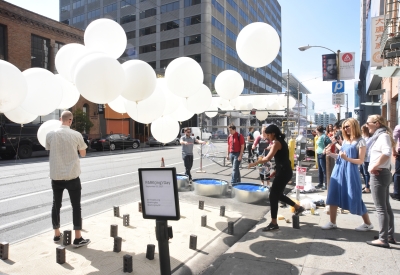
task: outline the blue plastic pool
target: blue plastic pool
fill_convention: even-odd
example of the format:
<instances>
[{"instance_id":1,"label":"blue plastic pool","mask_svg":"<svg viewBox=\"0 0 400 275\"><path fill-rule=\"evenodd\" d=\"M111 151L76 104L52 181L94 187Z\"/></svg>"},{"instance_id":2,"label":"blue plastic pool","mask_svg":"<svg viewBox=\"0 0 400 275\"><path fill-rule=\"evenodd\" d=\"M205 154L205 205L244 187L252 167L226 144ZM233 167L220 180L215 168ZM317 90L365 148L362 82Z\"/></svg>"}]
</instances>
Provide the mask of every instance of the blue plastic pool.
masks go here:
<instances>
[{"instance_id":1,"label":"blue plastic pool","mask_svg":"<svg viewBox=\"0 0 400 275\"><path fill-rule=\"evenodd\" d=\"M188 179L189 178L185 175L177 175L177 179L180 180Z\"/></svg>"},{"instance_id":2,"label":"blue plastic pool","mask_svg":"<svg viewBox=\"0 0 400 275\"><path fill-rule=\"evenodd\" d=\"M239 184L232 187L234 188L250 192L265 192L267 188L265 186L261 186L250 184Z\"/></svg>"},{"instance_id":3,"label":"blue plastic pool","mask_svg":"<svg viewBox=\"0 0 400 275\"><path fill-rule=\"evenodd\" d=\"M198 184L211 185L226 185L227 183L228 182L224 181L213 179L197 179L199 180L194 180L194 182Z\"/></svg>"}]
</instances>

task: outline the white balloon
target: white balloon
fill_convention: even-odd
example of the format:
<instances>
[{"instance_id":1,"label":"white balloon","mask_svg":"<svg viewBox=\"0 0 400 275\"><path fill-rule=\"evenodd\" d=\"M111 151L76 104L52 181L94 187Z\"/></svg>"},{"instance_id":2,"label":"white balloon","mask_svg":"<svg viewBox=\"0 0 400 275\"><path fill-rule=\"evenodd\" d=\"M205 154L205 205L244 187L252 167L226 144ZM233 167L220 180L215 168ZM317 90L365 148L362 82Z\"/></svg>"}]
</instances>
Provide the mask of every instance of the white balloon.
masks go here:
<instances>
[{"instance_id":1,"label":"white balloon","mask_svg":"<svg viewBox=\"0 0 400 275\"><path fill-rule=\"evenodd\" d=\"M278 100L274 100L269 106L269 110L271 111L268 111L272 114L276 114L277 112L283 108L283 107L279 105Z\"/></svg>"},{"instance_id":2,"label":"white balloon","mask_svg":"<svg viewBox=\"0 0 400 275\"><path fill-rule=\"evenodd\" d=\"M39 143L44 147L46 146L46 137L48 133L57 129L60 128L61 124L61 121L57 120L48 120L41 125L38 130L37 135Z\"/></svg>"},{"instance_id":3,"label":"white balloon","mask_svg":"<svg viewBox=\"0 0 400 275\"><path fill-rule=\"evenodd\" d=\"M206 85L202 84L199 90L193 95L187 98L187 102L186 107L189 111L198 114L203 112L206 111L211 104L212 95L210 90Z\"/></svg>"},{"instance_id":4,"label":"white balloon","mask_svg":"<svg viewBox=\"0 0 400 275\"><path fill-rule=\"evenodd\" d=\"M175 120L169 116L164 116L159 118L152 122L151 127L151 132L154 138L158 141L163 143L167 143L172 141L178 136L180 128L179 123Z\"/></svg>"},{"instance_id":5,"label":"white balloon","mask_svg":"<svg viewBox=\"0 0 400 275\"><path fill-rule=\"evenodd\" d=\"M121 65L118 61L104 54L98 53L94 53L83 58L76 67L74 79L79 92L84 97L88 100L95 103L100 104L108 103L116 99L121 94L125 84L126 77Z\"/></svg>"},{"instance_id":6,"label":"white balloon","mask_svg":"<svg viewBox=\"0 0 400 275\"><path fill-rule=\"evenodd\" d=\"M259 135L260 137L260 132L258 131L254 131L253 136L255 141L255 138L256 140Z\"/></svg>"},{"instance_id":7,"label":"white balloon","mask_svg":"<svg viewBox=\"0 0 400 275\"><path fill-rule=\"evenodd\" d=\"M287 96L283 95L279 95L277 99L278 104L280 108L286 108L287 106Z\"/></svg>"},{"instance_id":8,"label":"white balloon","mask_svg":"<svg viewBox=\"0 0 400 275\"><path fill-rule=\"evenodd\" d=\"M170 62L166 69L165 74L165 78L167 82L167 85L171 92L181 97L188 97L192 95L197 92L203 82L204 78L203 70L199 64L194 59L187 57L179 57Z\"/></svg>"},{"instance_id":9,"label":"white balloon","mask_svg":"<svg viewBox=\"0 0 400 275\"><path fill-rule=\"evenodd\" d=\"M61 84L62 94L62 98L61 102L58 106L57 109L62 109L64 110L72 107L78 102L80 95L79 91L77 89L74 84L65 79L64 77L58 74L55 76L60 83Z\"/></svg>"},{"instance_id":10,"label":"white balloon","mask_svg":"<svg viewBox=\"0 0 400 275\"><path fill-rule=\"evenodd\" d=\"M188 110L187 106L187 102L186 99L182 98L181 99L180 101L181 103L177 109L173 112L170 115L174 120L182 122L183 121L185 121L193 117L194 115L194 113Z\"/></svg>"},{"instance_id":11,"label":"white balloon","mask_svg":"<svg viewBox=\"0 0 400 275\"><path fill-rule=\"evenodd\" d=\"M237 96L239 97L237 97L233 99L229 100L230 105L232 106L233 110L240 110L240 106L242 105L243 101L243 97Z\"/></svg>"},{"instance_id":12,"label":"white balloon","mask_svg":"<svg viewBox=\"0 0 400 275\"><path fill-rule=\"evenodd\" d=\"M149 97L153 92L156 86L156 74L153 68L146 62L139 60L131 60L122 64L122 67L125 72L126 78L125 86L121 95L128 100L137 102L145 99Z\"/></svg>"},{"instance_id":13,"label":"white balloon","mask_svg":"<svg viewBox=\"0 0 400 275\"><path fill-rule=\"evenodd\" d=\"M217 106L222 110L233 110L233 106L231 106L230 101L220 97L218 101L217 102Z\"/></svg>"},{"instance_id":14,"label":"white balloon","mask_svg":"<svg viewBox=\"0 0 400 275\"><path fill-rule=\"evenodd\" d=\"M163 115L166 103L165 97L161 89L157 85L156 88L150 97L144 100L137 102L129 101L125 101L125 107L129 116L136 121L144 124L148 124L152 122Z\"/></svg>"},{"instance_id":15,"label":"white balloon","mask_svg":"<svg viewBox=\"0 0 400 275\"><path fill-rule=\"evenodd\" d=\"M115 59L119 58L125 50L127 45L127 38L124 29L116 22L110 19L102 18L103 19L98 19L91 22L86 29L84 35L84 42L85 46L94 51L98 51L102 52Z\"/></svg>"},{"instance_id":16,"label":"white balloon","mask_svg":"<svg viewBox=\"0 0 400 275\"><path fill-rule=\"evenodd\" d=\"M181 101L182 98L177 96L168 89L165 78L157 78L157 87L159 87L162 91L165 97L166 103L166 104L163 115L168 115L175 111L180 105Z\"/></svg>"},{"instance_id":17,"label":"white balloon","mask_svg":"<svg viewBox=\"0 0 400 275\"><path fill-rule=\"evenodd\" d=\"M116 112L122 114L127 113L125 106L125 103L126 99L121 96L118 96L116 99L108 103L109 107Z\"/></svg>"},{"instance_id":18,"label":"white balloon","mask_svg":"<svg viewBox=\"0 0 400 275\"><path fill-rule=\"evenodd\" d=\"M26 124L31 122L35 120L38 116L34 114L29 113L22 108L20 107L18 107L10 111L4 113L4 114L7 118L13 122L20 124Z\"/></svg>"},{"instance_id":19,"label":"white balloon","mask_svg":"<svg viewBox=\"0 0 400 275\"><path fill-rule=\"evenodd\" d=\"M262 121L268 118L268 111L256 111L256 118L261 121Z\"/></svg>"},{"instance_id":20,"label":"white balloon","mask_svg":"<svg viewBox=\"0 0 400 275\"><path fill-rule=\"evenodd\" d=\"M267 108L267 104L268 96L264 95L257 95L259 96L254 96L252 103L253 107L258 110L265 110Z\"/></svg>"},{"instance_id":21,"label":"white balloon","mask_svg":"<svg viewBox=\"0 0 400 275\"><path fill-rule=\"evenodd\" d=\"M215 117L218 113L218 108L215 102L212 102L208 108L208 111L210 112L205 112L206 115L210 118L211 118Z\"/></svg>"},{"instance_id":22,"label":"white balloon","mask_svg":"<svg viewBox=\"0 0 400 275\"><path fill-rule=\"evenodd\" d=\"M297 99L296 101L293 97L289 97L289 109L291 109L295 107L297 103Z\"/></svg>"},{"instance_id":23,"label":"white balloon","mask_svg":"<svg viewBox=\"0 0 400 275\"><path fill-rule=\"evenodd\" d=\"M217 93L223 98L229 100L233 99L239 96L242 92L244 88L244 81L242 77L238 72L231 70L226 70L222 72L216 77L215 84L215 88Z\"/></svg>"},{"instance_id":24,"label":"white balloon","mask_svg":"<svg viewBox=\"0 0 400 275\"><path fill-rule=\"evenodd\" d=\"M244 102L239 106L239 110L241 110L241 113L245 115L251 114L250 113L253 108L253 104L250 102Z\"/></svg>"},{"instance_id":25,"label":"white balloon","mask_svg":"<svg viewBox=\"0 0 400 275\"><path fill-rule=\"evenodd\" d=\"M4 113L12 110L16 108L23 102L26 97L28 92L28 88L27 83L24 77L21 72L17 67L10 63L2 60L0 60L0 113Z\"/></svg>"},{"instance_id":26,"label":"white balloon","mask_svg":"<svg viewBox=\"0 0 400 275\"><path fill-rule=\"evenodd\" d=\"M20 106L29 113L39 116L43 116L49 114L53 111L58 107L62 100L63 94L61 85L59 81L54 74L49 71L45 69L39 68L31 68L26 70L22 73L27 81L28 87L28 91L27 96Z\"/></svg>"},{"instance_id":27,"label":"white balloon","mask_svg":"<svg viewBox=\"0 0 400 275\"><path fill-rule=\"evenodd\" d=\"M276 57L279 52L280 46L280 39L278 34L274 28L268 24L261 22L256 22L248 25L243 28L240 32L237 38L236 43L236 49L239 57L243 62L249 66L256 68L262 67L267 65L271 63Z\"/></svg>"}]
</instances>

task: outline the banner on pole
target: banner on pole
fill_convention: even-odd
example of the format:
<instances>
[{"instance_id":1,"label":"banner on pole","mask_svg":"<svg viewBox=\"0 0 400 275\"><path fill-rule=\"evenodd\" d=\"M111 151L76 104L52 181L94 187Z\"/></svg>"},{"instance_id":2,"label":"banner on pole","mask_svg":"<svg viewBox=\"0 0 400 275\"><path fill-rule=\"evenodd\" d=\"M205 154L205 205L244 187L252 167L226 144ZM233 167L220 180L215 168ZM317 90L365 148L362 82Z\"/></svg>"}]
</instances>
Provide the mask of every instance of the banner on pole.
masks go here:
<instances>
[{"instance_id":1,"label":"banner on pole","mask_svg":"<svg viewBox=\"0 0 400 275\"><path fill-rule=\"evenodd\" d=\"M353 52L346 52L344 53L340 53L339 57L340 63L339 62L340 76L340 80L351 80L355 78L355 53Z\"/></svg>"}]
</instances>

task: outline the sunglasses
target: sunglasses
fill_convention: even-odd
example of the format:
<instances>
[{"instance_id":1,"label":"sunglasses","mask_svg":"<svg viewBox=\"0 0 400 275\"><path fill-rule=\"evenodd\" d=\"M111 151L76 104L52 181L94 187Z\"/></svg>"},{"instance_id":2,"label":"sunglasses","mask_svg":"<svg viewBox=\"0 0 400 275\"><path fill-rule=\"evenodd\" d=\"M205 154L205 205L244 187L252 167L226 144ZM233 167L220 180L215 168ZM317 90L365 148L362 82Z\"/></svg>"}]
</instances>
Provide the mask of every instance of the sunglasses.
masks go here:
<instances>
[{"instance_id":1,"label":"sunglasses","mask_svg":"<svg viewBox=\"0 0 400 275\"><path fill-rule=\"evenodd\" d=\"M346 130L347 128L351 128L350 127L349 125L345 126L342 128Z\"/></svg>"},{"instance_id":2,"label":"sunglasses","mask_svg":"<svg viewBox=\"0 0 400 275\"><path fill-rule=\"evenodd\" d=\"M370 124L374 124L378 121L372 122L368 122L368 121L365 123L369 125Z\"/></svg>"}]
</instances>

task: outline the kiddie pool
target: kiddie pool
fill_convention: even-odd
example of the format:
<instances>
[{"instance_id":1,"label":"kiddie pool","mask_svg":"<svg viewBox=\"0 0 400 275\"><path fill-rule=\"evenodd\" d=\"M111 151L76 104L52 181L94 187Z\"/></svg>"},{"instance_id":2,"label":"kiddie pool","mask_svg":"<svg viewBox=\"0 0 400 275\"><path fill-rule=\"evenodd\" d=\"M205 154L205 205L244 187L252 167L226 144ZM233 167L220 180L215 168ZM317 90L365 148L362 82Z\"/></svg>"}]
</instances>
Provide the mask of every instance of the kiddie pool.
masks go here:
<instances>
[{"instance_id":1,"label":"kiddie pool","mask_svg":"<svg viewBox=\"0 0 400 275\"><path fill-rule=\"evenodd\" d=\"M247 203L256 203L264 200L264 201L268 199L269 193L269 189L268 187L257 184L251 183L238 183L233 185L232 190L232 198L240 202Z\"/></svg>"},{"instance_id":2,"label":"kiddie pool","mask_svg":"<svg viewBox=\"0 0 400 275\"><path fill-rule=\"evenodd\" d=\"M177 185L178 191L186 191L189 186L189 180L188 176L187 176L183 174L178 174L176 175L177 179Z\"/></svg>"},{"instance_id":3,"label":"kiddie pool","mask_svg":"<svg viewBox=\"0 0 400 275\"><path fill-rule=\"evenodd\" d=\"M194 192L196 195L207 196L225 196L228 188L228 182L223 180L208 178L201 178L199 179L194 179L193 182Z\"/></svg>"}]
</instances>

